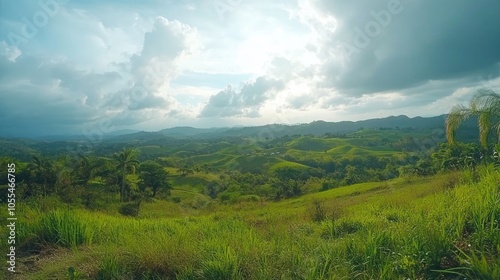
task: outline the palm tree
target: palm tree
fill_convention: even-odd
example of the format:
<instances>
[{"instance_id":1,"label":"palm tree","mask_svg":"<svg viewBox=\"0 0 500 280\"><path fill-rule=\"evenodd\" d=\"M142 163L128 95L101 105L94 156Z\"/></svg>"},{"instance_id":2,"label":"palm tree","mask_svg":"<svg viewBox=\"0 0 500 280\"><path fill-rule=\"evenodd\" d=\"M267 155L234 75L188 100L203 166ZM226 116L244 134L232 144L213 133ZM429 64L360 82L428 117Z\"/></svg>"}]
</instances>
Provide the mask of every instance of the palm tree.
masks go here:
<instances>
[{"instance_id":1,"label":"palm tree","mask_svg":"<svg viewBox=\"0 0 500 280\"><path fill-rule=\"evenodd\" d=\"M90 157L83 155L82 154L79 161L73 171L73 175L77 178L77 182L85 186L88 182L92 178L94 174L96 169L99 167L99 163L94 157Z\"/></svg>"},{"instance_id":2,"label":"palm tree","mask_svg":"<svg viewBox=\"0 0 500 280\"><path fill-rule=\"evenodd\" d=\"M479 89L469 103L469 106L457 105L452 108L446 120L446 135L449 143L452 144L455 142L455 133L463 121L464 121L471 117L477 117L478 121L480 145L484 151L488 151L488 138L490 135L493 128L498 136L498 142L500 145L500 94L488 89Z\"/></svg>"},{"instance_id":3,"label":"palm tree","mask_svg":"<svg viewBox=\"0 0 500 280\"><path fill-rule=\"evenodd\" d=\"M127 196L125 188L126 175L130 173L134 173L137 166L139 162L136 158L136 154L135 150L131 149L124 148L122 151L113 155L113 158L116 164L115 167L120 173L121 177L120 196L121 201L125 201Z\"/></svg>"}]
</instances>

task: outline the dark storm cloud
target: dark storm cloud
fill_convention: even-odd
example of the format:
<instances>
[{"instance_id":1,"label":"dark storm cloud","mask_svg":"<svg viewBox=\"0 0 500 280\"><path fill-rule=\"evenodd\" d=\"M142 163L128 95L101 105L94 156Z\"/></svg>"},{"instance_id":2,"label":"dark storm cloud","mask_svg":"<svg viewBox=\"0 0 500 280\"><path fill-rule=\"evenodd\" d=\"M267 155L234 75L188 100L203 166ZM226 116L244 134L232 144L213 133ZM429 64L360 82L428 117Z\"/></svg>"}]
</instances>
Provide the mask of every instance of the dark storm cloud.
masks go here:
<instances>
[{"instance_id":1,"label":"dark storm cloud","mask_svg":"<svg viewBox=\"0 0 500 280\"><path fill-rule=\"evenodd\" d=\"M322 52L325 63L320 70L324 77L323 85L341 90L344 94L359 95L375 92L399 90L424 84L433 80L459 79L469 76L484 76L497 77L500 58L500 1L481 0L477 1L454 1L450 0L436 1L427 0L409 1L388 0L360 1L320 0L318 4L320 9L333 15L339 20L338 29L330 36L326 36L325 47ZM332 54L345 54L342 67L338 62L343 61L333 57Z\"/></svg>"},{"instance_id":2,"label":"dark storm cloud","mask_svg":"<svg viewBox=\"0 0 500 280\"><path fill-rule=\"evenodd\" d=\"M176 60L190 49L189 36L193 36L194 31L188 26L176 21L170 21L161 17L157 17L152 31L146 32L142 51L130 57L130 62L125 64L123 73L113 72L100 72L79 70L77 66L62 59L24 54L0 41L0 120L3 124L0 135L43 135L58 133L79 133L84 125L91 126L104 120L108 121L113 127L121 125L132 125L148 120L153 116L149 109L170 111L177 105L166 89L171 78L175 76Z\"/></svg>"},{"instance_id":3,"label":"dark storm cloud","mask_svg":"<svg viewBox=\"0 0 500 280\"><path fill-rule=\"evenodd\" d=\"M26 135L71 132L75 132L75 127L85 122L93 121L98 116L102 114L101 108L93 105L101 102L102 97L99 92L118 80L120 76L116 73L111 72L105 74L87 73L79 71L64 63L52 63L29 56L21 56L14 62L0 55L0 72L6 73L0 77L0 92L2 100L0 104L0 119L2 123L2 134Z\"/></svg>"},{"instance_id":4,"label":"dark storm cloud","mask_svg":"<svg viewBox=\"0 0 500 280\"><path fill-rule=\"evenodd\" d=\"M259 116L258 111L260 106L273 97L273 91L280 90L284 87L284 83L280 80L270 79L263 77L259 77L254 82L245 84L240 91L236 91L230 87L212 96L199 115L201 117L229 117L236 116L257 117Z\"/></svg>"}]
</instances>

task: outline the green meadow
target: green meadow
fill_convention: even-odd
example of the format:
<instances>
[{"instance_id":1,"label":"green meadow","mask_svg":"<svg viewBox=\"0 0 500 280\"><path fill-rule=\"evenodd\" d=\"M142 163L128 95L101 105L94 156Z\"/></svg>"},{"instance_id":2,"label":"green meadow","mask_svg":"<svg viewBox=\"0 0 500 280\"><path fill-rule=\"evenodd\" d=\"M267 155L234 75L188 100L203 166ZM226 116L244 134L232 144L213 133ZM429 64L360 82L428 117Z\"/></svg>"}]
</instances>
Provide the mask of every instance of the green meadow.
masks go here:
<instances>
[{"instance_id":1,"label":"green meadow","mask_svg":"<svg viewBox=\"0 0 500 280\"><path fill-rule=\"evenodd\" d=\"M63 207L55 197L47 197L35 204L19 204L20 216L18 235L20 247L24 254L19 263L17 279L465 279L500 279L500 172L492 168L486 168L479 171L460 171L444 173L428 177L406 177L383 182L357 184L277 202L249 201L228 205L217 204L209 200L199 209L169 201L154 199L144 204L138 217L134 218L103 212ZM175 189L174 194L181 197L188 190ZM183 198L196 199L196 193L188 193Z\"/></svg>"},{"instance_id":2,"label":"green meadow","mask_svg":"<svg viewBox=\"0 0 500 280\"><path fill-rule=\"evenodd\" d=\"M500 0L467 1L395 0L298 0L294 1L190 0L0 0L0 256L0 280L500 280Z\"/></svg>"},{"instance_id":3,"label":"green meadow","mask_svg":"<svg viewBox=\"0 0 500 280\"><path fill-rule=\"evenodd\" d=\"M173 138L156 134L140 133L111 139L87 153L70 155L60 147L78 145L79 141L55 142L12 140L11 154L0 157L0 165L10 167L0 171L0 199L4 208L15 192L17 221L15 232L16 272L4 276L13 279L214 279L464 279L500 279L500 144L490 144L493 137L490 120L494 120L493 109L481 108L488 104L479 103L451 112L444 129L403 127L362 128L348 133L292 134L295 128L289 127L290 133L277 137L221 136L217 138ZM468 139L455 132L463 120L475 116L479 121L479 138ZM0 249L4 252L12 251L6 242L1 242ZM0 233L7 241L10 231L4 226ZM0 211L0 219L7 220L7 211ZM307 130L318 124L298 125ZM9 185L15 173L15 191Z\"/></svg>"}]
</instances>

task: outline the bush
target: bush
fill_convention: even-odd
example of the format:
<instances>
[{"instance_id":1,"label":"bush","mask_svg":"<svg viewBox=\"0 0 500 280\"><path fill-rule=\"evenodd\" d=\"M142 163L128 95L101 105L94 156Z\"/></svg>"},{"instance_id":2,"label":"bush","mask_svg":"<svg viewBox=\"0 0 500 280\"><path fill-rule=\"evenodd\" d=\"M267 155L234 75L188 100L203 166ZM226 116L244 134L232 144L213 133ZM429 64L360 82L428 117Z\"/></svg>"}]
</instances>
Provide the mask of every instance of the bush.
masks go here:
<instances>
[{"instance_id":1,"label":"bush","mask_svg":"<svg viewBox=\"0 0 500 280\"><path fill-rule=\"evenodd\" d=\"M221 202L225 204L228 203L235 203L239 200L240 196L240 193L238 192L232 192L226 191L218 195Z\"/></svg>"},{"instance_id":2,"label":"bush","mask_svg":"<svg viewBox=\"0 0 500 280\"><path fill-rule=\"evenodd\" d=\"M259 196L255 195L244 195L240 197L239 196L238 202L257 202L261 201L261 198Z\"/></svg>"},{"instance_id":3,"label":"bush","mask_svg":"<svg viewBox=\"0 0 500 280\"><path fill-rule=\"evenodd\" d=\"M140 201L138 202L132 202L124 204L119 208L119 213L125 216L131 216L135 217L138 216L139 212L140 205Z\"/></svg>"},{"instance_id":4,"label":"bush","mask_svg":"<svg viewBox=\"0 0 500 280\"><path fill-rule=\"evenodd\" d=\"M339 238L349 234L353 234L357 232L362 229L363 229L363 225L362 223L358 221L346 220L338 220L340 221L335 221L329 222L325 224L325 228L322 235L325 238Z\"/></svg>"},{"instance_id":5,"label":"bush","mask_svg":"<svg viewBox=\"0 0 500 280\"><path fill-rule=\"evenodd\" d=\"M314 199L312 202L312 207L309 209L311 217L314 222L320 222L326 219L327 218L326 211L324 206L324 202L320 201L321 200Z\"/></svg>"},{"instance_id":6,"label":"bush","mask_svg":"<svg viewBox=\"0 0 500 280\"><path fill-rule=\"evenodd\" d=\"M324 191L332 189L340 186L339 182L338 182L331 180L327 180L329 181L324 181L322 184L320 191Z\"/></svg>"},{"instance_id":7,"label":"bush","mask_svg":"<svg viewBox=\"0 0 500 280\"><path fill-rule=\"evenodd\" d=\"M461 179L461 174L457 172L448 173L441 185L442 188L447 189L451 189L455 187L460 183Z\"/></svg>"}]
</instances>

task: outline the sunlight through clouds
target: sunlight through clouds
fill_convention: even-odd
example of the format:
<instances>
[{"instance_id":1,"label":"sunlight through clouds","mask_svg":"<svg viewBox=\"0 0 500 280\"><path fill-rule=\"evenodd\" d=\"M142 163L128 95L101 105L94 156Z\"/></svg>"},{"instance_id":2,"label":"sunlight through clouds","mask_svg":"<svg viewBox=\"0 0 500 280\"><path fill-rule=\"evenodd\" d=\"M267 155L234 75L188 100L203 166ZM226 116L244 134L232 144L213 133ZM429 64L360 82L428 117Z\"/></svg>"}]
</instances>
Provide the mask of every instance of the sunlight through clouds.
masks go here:
<instances>
[{"instance_id":1,"label":"sunlight through clouds","mask_svg":"<svg viewBox=\"0 0 500 280\"><path fill-rule=\"evenodd\" d=\"M376 116L393 112L414 116L423 113L439 115L447 112L459 89L498 85L500 53L499 25L500 3L482 0L476 3L445 1L374 0L369 3L321 0L231 2L221 18L212 2L188 1L179 2L169 1L121 2L115 1L56 1L47 6L23 0L20 5L5 2L0 13L0 69L2 73L0 91L5 105L14 102L34 106L28 92L37 92L40 102L50 102L55 95L62 100L36 110L41 115L52 115L51 130L68 121L58 121L57 112L69 112L61 104L85 104L80 108L71 109L78 117L68 114L63 117L76 125L73 130L78 131L78 125L90 125L99 118L111 118L119 129L157 123L159 129L179 125L205 126L209 117L211 123L229 124L244 121L264 124L273 119L275 112L286 111L289 118L310 121L317 119L332 120ZM239 91L258 80L279 81L280 86L273 88L272 93L255 92L252 98L261 101L250 105L233 99L248 96ZM34 116L28 114L17 121L28 127ZM6 105L0 117L9 119ZM209 109L213 102L226 106ZM44 132L42 120L35 123ZM159 116L163 117L162 122L151 120Z\"/></svg>"}]
</instances>

